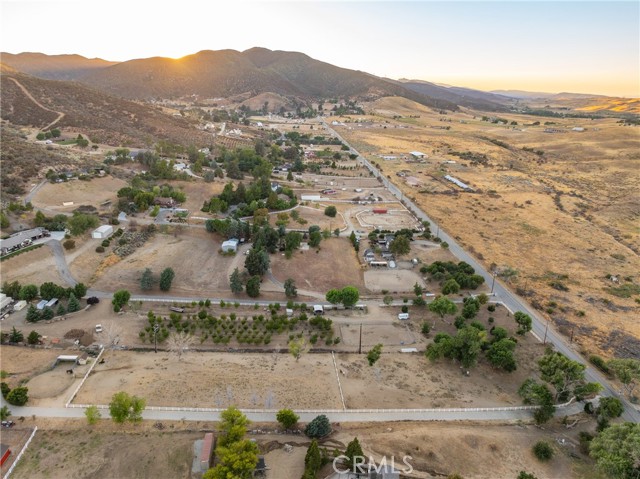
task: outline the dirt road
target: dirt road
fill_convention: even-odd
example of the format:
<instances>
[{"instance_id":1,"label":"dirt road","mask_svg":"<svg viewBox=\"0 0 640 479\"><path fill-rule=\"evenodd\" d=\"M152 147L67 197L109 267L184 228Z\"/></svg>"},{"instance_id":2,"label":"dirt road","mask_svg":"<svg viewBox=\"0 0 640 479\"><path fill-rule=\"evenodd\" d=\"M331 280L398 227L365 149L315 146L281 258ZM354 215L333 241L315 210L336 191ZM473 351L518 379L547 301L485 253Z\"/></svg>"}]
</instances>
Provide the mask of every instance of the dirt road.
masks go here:
<instances>
[{"instance_id":1,"label":"dirt road","mask_svg":"<svg viewBox=\"0 0 640 479\"><path fill-rule=\"evenodd\" d=\"M43 128L42 127L42 131L48 131L56 124L64 118L65 113L56 111L46 107L33 97L29 91L16 79L12 77L7 77L13 81L32 102L42 109L57 114L58 116L55 120Z\"/></svg>"}]
</instances>

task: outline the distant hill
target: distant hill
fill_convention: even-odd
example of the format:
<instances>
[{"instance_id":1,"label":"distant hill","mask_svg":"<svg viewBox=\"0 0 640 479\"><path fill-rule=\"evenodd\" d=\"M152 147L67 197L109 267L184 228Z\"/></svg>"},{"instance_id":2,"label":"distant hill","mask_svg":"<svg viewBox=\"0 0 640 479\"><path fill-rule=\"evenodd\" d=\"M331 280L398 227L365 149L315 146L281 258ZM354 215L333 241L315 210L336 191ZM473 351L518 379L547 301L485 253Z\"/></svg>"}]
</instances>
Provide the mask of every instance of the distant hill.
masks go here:
<instances>
[{"instance_id":1,"label":"distant hill","mask_svg":"<svg viewBox=\"0 0 640 479\"><path fill-rule=\"evenodd\" d=\"M132 60L116 64L102 65L92 62L90 70L80 73L79 68L71 68L67 59L60 56L50 57L51 66L47 68L43 58L37 63L24 57L21 64L12 56L8 64L21 71L28 67L29 72L40 77L66 76L109 94L131 99L149 100L178 98L191 95L207 98L226 97L248 93L253 97L268 91L285 97L306 99L321 98L357 98L369 100L385 96L400 96L434 108L456 110L458 105L447 100L430 97L393 82L362 72L337 67L297 52L273 51L262 48L253 48L242 52L233 50L203 51L177 59L158 57Z\"/></svg>"},{"instance_id":2,"label":"distant hill","mask_svg":"<svg viewBox=\"0 0 640 479\"><path fill-rule=\"evenodd\" d=\"M4 52L0 54L0 59L2 63L22 72L41 78L59 80L75 80L95 70L105 68L116 64L118 62L112 62L97 58L89 59L79 55L74 54L66 55L47 55L40 53L27 53L13 54Z\"/></svg>"},{"instance_id":3,"label":"distant hill","mask_svg":"<svg viewBox=\"0 0 640 479\"><path fill-rule=\"evenodd\" d=\"M613 97L602 95L565 92L558 93L530 92L518 90L499 90L492 93L507 95L517 99L522 103L532 108L548 108L558 110L572 110L584 113L598 113L617 116L621 114L627 114L636 115L640 114L640 98L629 98Z\"/></svg>"},{"instance_id":4,"label":"distant hill","mask_svg":"<svg viewBox=\"0 0 640 479\"><path fill-rule=\"evenodd\" d=\"M512 99L506 96L467 88L438 85L434 83L418 80L399 79L399 82L404 86L414 91L437 99L449 101L458 105L470 108L488 111L506 111Z\"/></svg>"},{"instance_id":5,"label":"distant hill","mask_svg":"<svg viewBox=\"0 0 640 479\"><path fill-rule=\"evenodd\" d=\"M0 108L3 120L7 120L16 125L29 126L43 128L58 117L57 112L62 112L65 116L55 125L63 129L67 128L81 131L97 142L115 145L126 145L140 147L151 146L157 139L163 139L184 144L193 143L206 145L211 142L211 136L197 129L185 118L166 115L160 109L108 95L74 82L47 80L16 72L10 68L2 66L0 73L0 85L2 92ZM17 85L13 79L17 80L37 102L49 110L40 107Z\"/></svg>"}]
</instances>

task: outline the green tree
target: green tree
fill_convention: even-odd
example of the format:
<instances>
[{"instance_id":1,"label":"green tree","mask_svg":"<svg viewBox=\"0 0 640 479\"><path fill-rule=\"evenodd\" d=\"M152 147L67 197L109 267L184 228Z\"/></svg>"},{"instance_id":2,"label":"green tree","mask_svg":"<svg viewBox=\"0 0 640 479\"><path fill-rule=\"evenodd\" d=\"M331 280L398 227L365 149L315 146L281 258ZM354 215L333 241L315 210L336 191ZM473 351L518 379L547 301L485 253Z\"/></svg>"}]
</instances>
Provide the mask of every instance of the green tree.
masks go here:
<instances>
[{"instance_id":1,"label":"green tree","mask_svg":"<svg viewBox=\"0 0 640 479\"><path fill-rule=\"evenodd\" d=\"M486 356L490 363L495 367L503 369L508 372L516 371L517 367L516 361L513 353L517 344L512 339L504 338L497 341L493 342L487 351Z\"/></svg>"},{"instance_id":2,"label":"green tree","mask_svg":"<svg viewBox=\"0 0 640 479\"><path fill-rule=\"evenodd\" d=\"M150 268L146 268L143 273L140 280L140 286L141 290L146 291L150 291L153 287L153 274Z\"/></svg>"},{"instance_id":3,"label":"green tree","mask_svg":"<svg viewBox=\"0 0 640 479\"><path fill-rule=\"evenodd\" d=\"M23 341L24 339L23 333L19 330L17 330L15 326L13 326L8 339L10 343L19 343Z\"/></svg>"},{"instance_id":4,"label":"green tree","mask_svg":"<svg viewBox=\"0 0 640 479\"><path fill-rule=\"evenodd\" d=\"M337 210L335 206L331 205L332 206L327 206L324 211L324 213L325 215L333 218L334 217L337 215Z\"/></svg>"},{"instance_id":5,"label":"green tree","mask_svg":"<svg viewBox=\"0 0 640 479\"><path fill-rule=\"evenodd\" d=\"M298 422L299 416L295 414L293 410L289 409L282 409L277 413L276 418L277 420L283 428L283 429L288 430L293 428Z\"/></svg>"},{"instance_id":6,"label":"green tree","mask_svg":"<svg viewBox=\"0 0 640 479\"><path fill-rule=\"evenodd\" d=\"M83 298L86 294L88 289L86 285L83 283L77 283L73 288L75 296L78 298Z\"/></svg>"},{"instance_id":7,"label":"green tree","mask_svg":"<svg viewBox=\"0 0 640 479\"><path fill-rule=\"evenodd\" d=\"M41 316L42 320L51 320L53 317L54 319L55 314L52 308L48 307L45 307L42 311L42 312Z\"/></svg>"},{"instance_id":8,"label":"green tree","mask_svg":"<svg viewBox=\"0 0 640 479\"><path fill-rule=\"evenodd\" d=\"M640 424L627 422L612 425L601 432L590 443L590 456L596 461L597 467L611 478L622 479L637 479L640 475Z\"/></svg>"},{"instance_id":9,"label":"green tree","mask_svg":"<svg viewBox=\"0 0 640 479\"><path fill-rule=\"evenodd\" d=\"M245 261L245 267L251 276L256 276L254 275L260 276L264 275L269 269L270 262L268 254L264 249L260 248L253 247L249 252Z\"/></svg>"},{"instance_id":10,"label":"green tree","mask_svg":"<svg viewBox=\"0 0 640 479\"><path fill-rule=\"evenodd\" d=\"M203 475L203 479L248 479L252 477L255 468L258 462L258 447L256 443L246 439L231 443L227 446L220 446L216 448L216 455L218 463L215 467L210 469Z\"/></svg>"},{"instance_id":11,"label":"green tree","mask_svg":"<svg viewBox=\"0 0 640 479\"><path fill-rule=\"evenodd\" d=\"M66 314L67 310L66 309L62 303L60 303L56 311L56 316L61 316L65 314Z\"/></svg>"},{"instance_id":12,"label":"green tree","mask_svg":"<svg viewBox=\"0 0 640 479\"><path fill-rule=\"evenodd\" d=\"M559 352L548 351L545 355L541 357L538 361L541 379L553 385L556 391L555 399L563 401L569 399L570 395L582 395L586 386L584 378L585 365L576 361L570 359Z\"/></svg>"},{"instance_id":13,"label":"green tree","mask_svg":"<svg viewBox=\"0 0 640 479\"><path fill-rule=\"evenodd\" d=\"M295 283L295 281L291 278L289 278L285 280L284 285L285 294L287 298L292 298L297 296L297 289Z\"/></svg>"},{"instance_id":14,"label":"green tree","mask_svg":"<svg viewBox=\"0 0 640 479\"><path fill-rule=\"evenodd\" d=\"M36 322L40 320L41 319L41 315L40 313L32 303L28 308L26 316L26 321L29 322Z\"/></svg>"},{"instance_id":15,"label":"green tree","mask_svg":"<svg viewBox=\"0 0 640 479\"><path fill-rule=\"evenodd\" d=\"M303 354L307 352L309 348L307 341L302 337L295 339L293 339L288 343L289 353L295 358L297 362Z\"/></svg>"},{"instance_id":16,"label":"green tree","mask_svg":"<svg viewBox=\"0 0 640 479\"><path fill-rule=\"evenodd\" d=\"M532 320L530 316L522 312L519 311L514 314L514 319L518 325L517 334L522 335L526 334L527 332L531 331L532 327Z\"/></svg>"},{"instance_id":17,"label":"green tree","mask_svg":"<svg viewBox=\"0 0 640 479\"><path fill-rule=\"evenodd\" d=\"M82 234L89 229L96 228L99 226L100 222L98 217L94 215L87 214L81 213L74 213L74 215L67 220L67 223L71 233L74 236L78 236Z\"/></svg>"},{"instance_id":18,"label":"green tree","mask_svg":"<svg viewBox=\"0 0 640 479\"><path fill-rule=\"evenodd\" d=\"M119 312L123 306L124 306L129 302L130 296L129 291L125 290L119 290L114 293L112 301L113 308L115 312Z\"/></svg>"},{"instance_id":19,"label":"green tree","mask_svg":"<svg viewBox=\"0 0 640 479\"><path fill-rule=\"evenodd\" d=\"M101 418L101 414L99 410L96 405L91 405L85 409L85 417L87 418L88 424L93 425L95 425Z\"/></svg>"},{"instance_id":20,"label":"green tree","mask_svg":"<svg viewBox=\"0 0 640 479\"><path fill-rule=\"evenodd\" d=\"M442 289L442 294L445 295L454 294L458 293L460 289L460 285L458 283L455 279L451 278L444 283Z\"/></svg>"},{"instance_id":21,"label":"green tree","mask_svg":"<svg viewBox=\"0 0 640 479\"><path fill-rule=\"evenodd\" d=\"M291 232L286 233L284 240L285 240L285 250L292 251L296 249L300 246L302 239L302 233L294 231L289 231Z\"/></svg>"},{"instance_id":22,"label":"green tree","mask_svg":"<svg viewBox=\"0 0 640 479\"><path fill-rule=\"evenodd\" d=\"M250 277L247 281L246 286L246 291L249 296L254 298L259 296L260 292L261 279L259 275L255 275Z\"/></svg>"},{"instance_id":23,"label":"green tree","mask_svg":"<svg viewBox=\"0 0 640 479\"><path fill-rule=\"evenodd\" d=\"M332 289L327 292L325 297L327 301L333 304L337 304L341 302L342 300L342 294L341 290L336 289Z\"/></svg>"},{"instance_id":24,"label":"green tree","mask_svg":"<svg viewBox=\"0 0 640 479\"><path fill-rule=\"evenodd\" d=\"M247 427L249 425L249 421L245 415L235 407L231 406L220 413L220 423L218 427L219 439L218 444L222 446L227 446L242 439L246 433Z\"/></svg>"},{"instance_id":25,"label":"green tree","mask_svg":"<svg viewBox=\"0 0 640 479\"><path fill-rule=\"evenodd\" d=\"M341 301L345 307L345 308L349 308L354 306L358 302L359 298L359 292L357 288L353 286L345 286L341 291Z\"/></svg>"},{"instance_id":26,"label":"green tree","mask_svg":"<svg viewBox=\"0 0 640 479\"><path fill-rule=\"evenodd\" d=\"M136 396L132 396L123 391L121 391L114 394L109 405L110 414L113 421L117 423L124 423L125 421L138 422L142 420L142 413L146 405L146 401L142 398Z\"/></svg>"},{"instance_id":27,"label":"green tree","mask_svg":"<svg viewBox=\"0 0 640 479\"><path fill-rule=\"evenodd\" d=\"M13 389L7 394L6 399L9 404L17 406L24 406L28 401L28 387L18 387Z\"/></svg>"},{"instance_id":28,"label":"green tree","mask_svg":"<svg viewBox=\"0 0 640 479\"><path fill-rule=\"evenodd\" d=\"M409 253L411 248L410 241L405 235L397 235L394 239L389 246L389 250L396 256L401 256L405 255Z\"/></svg>"},{"instance_id":29,"label":"green tree","mask_svg":"<svg viewBox=\"0 0 640 479\"><path fill-rule=\"evenodd\" d=\"M235 268L229 278L231 291L235 294L242 293L243 289L243 285L238 268Z\"/></svg>"},{"instance_id":30,"label":"green tree","mask_svg":"<svg viewBox=\"0 0 640 479\"><path fill-rule=\"evenodd\" d=\"M620 417L624 411L624 406L622 402L617 398L613 397L604 397L600 399L599 407L596 410L596 414L600 417L607 419L610 419Z\"/></svg>"},{"instance_id":31,"label":"green tree","mask_svg":"<svg viewBox=\"0 0 640 479\"><path fill-rule=\"evenodd\" d=\"M0 408L0 420L4 421L10 417L11 416L11 412L7 406L5 405Z\"/></svg>"},{"instance_id":32,"label":"green tree","mask_svg":"<svg viewBox=\"0 0 640 479\"><path fill-rule=\"evenodd\" d=\"M5 281L2 286L2 293L6 294L9 297L16 299L20 299L20 294L21 286L18 281L14 281L10 283L7 281Z\"/></svg>"},{"instance_id":33,"label":"green tree","mask_svg":"<svg viewBox=\"0 0 640 479\"><path fill-rule=\"evenodd\" d=\"M414 288L414 293L417 297L421 297L424 291L423 287L419 284L416 282L414 285L413 290Z\"/></svg>"},{"instance_id":34,"label":"green tree","mask_svg":"<svg viewBox=\"0 0 640 479\"><path fill-rule=\"evenodd\" d=\"M538 383L532 378L525 380L518 390L518 394L522 397L525 404L536 405L540 407L534 412L534 418L537 424L543 424L552 418L555 412L555 408L553 399L553 395L546 385Z\"/></svg>"},{"instance_id":35,"label":"green tree","mask_svg":"<svg viewBox=\"0 0 640 479\"><path fill-rule=\"evenodd\" d=\"M456 313L457 309L456 305L450 300L444 296L438 296L429 304L428 309L432 312L438 314L442 318L446 315L452 315Z\"/></svg>"},{"instance_id":36,"label":"green tree","mask_svg":"<svg viewBox=\"0 0 640 479\"><path fill-rule=\"evenodd\" d=\"M548 442L544 441L538 441L533 447L533 452L537 459L543 462L549 461L553 458L554 452L553 448Z\"/></svg>"},{"instance_id":37,"label":"green tree","mask_svg":"<svg viewBox=\"0 0 640 479\"><path fill-rule=\"evenodd\" d=\"M315 478L315 475L319 470L322 465L322 456L318 445L316 439L313 439L309 447L305 456L305 474L308 470L310 472L309 476Z\"/></svg>"},{"instance_id":38,"label":"green tree","mask_svg":"<svg viewBox=\"0 0 640 479\"><path fill-rule=\"evenodd\" d=\"M74 293L70 293L67 308L68 312L71 313L75 312L80 310L80 304Z\"/></svg>"},{"instance_id":39,"label":"green tree","mask_svg":"<svg viewBox=\"0 0 640 479\"><path fill-rule=\"evenodd\" d=\"M607 366L615 375L625 387L628 394L631 395L637 383L640 382L640 360L632 358L627 358L623 359L614 359L607 362Z\"/></svg>"},{"instance_id":40,"label":"green tree","mask_svg":"<svg viewBox=\"0 0 640 479\"><path fill-rule=\"evenodd\" d=\"M39 132L36 137L36 138L38 141L42 141L46 138L44 133L43 132Z\"/></svg>"},{"instance_id":41,"label":"green tree","mask_svg":"<svg viewBox=\"0 0 640 479\"><path fill-rule=\"evenodd\" d=\"M306 427L304 432L308 437L313 438L321 438L331 433L331 425L326 415L319 415L310 422Z\"/></svg>"},{"instance_id":42,"label":"green tree","mask_svg":"<svg viewBox=\"0 0 640 479\"><path fill-rule=\"evenodd\" d=\"M166 267L162 272L160 276L159 284L161 291L169 291L171 288L173 280L175 276L174 270L170 267Z\"/></svg>"},{"instance_id":43,"label":"green tree","mask_svg":"<svg viewBox=\"0 0 640 479\"><path fill-rule=\"evenodd\" d=\"M367 358L369 366L372 366L380 359L382 351L383 345L384 344L378 343L367 353Z\"/></svg>"},{"instance_id":44,"label":"green tree","mask_svg":"<svg viewBox=\"0 0 640 479\"><path fill-rule=\"evenodd\" d=\"M39 340L40 340L41 336L38 332L34 330L35 331L31 331L27 337L27 342L28 344L33 345L38 344Z\"/></svg>"},{"instance_id":45,"label":"green tree","mask_svg":"<svg viewBox=\"0 0 640 479\"><path fill-rule=\"evenodd\" d=\"M19 299L29 302L36 298L38 294L38 286L31 284L27 284L29 285L24 285L20 288Z\"/></svg>"},{"instance_id":46,"label":"green tree","mask_svg":"<svg viewBox=\"0 0 640 479\"><path fill-rule=\"evenodd\" d=\"M310 247L318 247L322 239L322 235L320 231L314 231L309 233L309 236L308 243Z\"/></svg>"},{"instance_id":47,"label":"green tree","mask_svg":"<svg viewBox=\"0 0 640 479\"><path fill-rule=\"evenodd\" d=\"M346 465L349 470L355 472L358 464L361 464L362 459L364 455L362 448L359 442L357 436L353 440L348 443L346 450L344 454L347 458L345 466Z\"/></svg>"}]
</instances>

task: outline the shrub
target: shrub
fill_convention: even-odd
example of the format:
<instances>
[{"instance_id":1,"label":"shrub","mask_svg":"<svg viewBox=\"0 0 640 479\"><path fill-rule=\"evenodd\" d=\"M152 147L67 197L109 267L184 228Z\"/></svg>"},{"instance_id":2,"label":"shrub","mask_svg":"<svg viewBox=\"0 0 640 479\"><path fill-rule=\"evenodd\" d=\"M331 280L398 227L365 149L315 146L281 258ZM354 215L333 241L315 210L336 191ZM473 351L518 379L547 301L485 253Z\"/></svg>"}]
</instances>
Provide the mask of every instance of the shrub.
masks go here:
<instances>
[{"instance_id":1,"label":"shrub","mask_svg":"<svg viewBox=\"0 0 640 479\"><path fill-rule=\"evenodd\" d=\"M403 305L401 309L402 313L407 313L408 311L408 306L404 305Z\"/></svg>"},{"instance_id":2,"label":"shrub","mask_svg":"<svg viewBox=\"0 0 640 479\"><path fill-rule=\"evenodd\" d=\"M554 451L552 447L548 442L544 441L538 441L533 447L533 452L537 459L544 462L551 460L554 454Z\"/></svg>"},{"instance_id":3,"label":"shrub","mask_svg":"<svg viewBox=\"0 0 640 479\"><path fill-rule=\"evenodd\" d=\"M22 406L26 404L28 400L28 387L18 387L13 389L7 394L6 399L9 404L17 406Z\"/></svg>"},{"instance_id":4,"label":"shrub","mask_svg":"<svg viewBox=\"0 0 640 479\"><path fill-rule=\"evenodd\" d=\"M277 412L276 417L277 421L281 424L283 428L287 430L290 429L296 425L300 417L294 413L291 409L283 409Z\"/></svg>"},{"instance_id":5,"label":"shrub","mask_svg":"<svg viewBox=\"0 0 640 479\"><path fill-rule=\"evenodd\" d=\"M496 308L496 305L494 304L490 304L487 306L487 310L490 312L495 312Z\"/></svg>"},{"instance_id":6,"label":"shrub","mask_svg":"<svg viewBox=\"0 0 640 479\"><path fill-rule=\"evenodd\" d=\"M335 217L337 213L337 210L335 206L329 206L325 208L324 213L327 216L331 217Z\"/></svg>"},{"instance_id":7,"label":"shrub","mask_svg":"<svg viewBox=\"0 0 640 479\"><path fill-rule=\"evenodd\" d=\"M421 332L424 336L428 336L430 334L430 330L431 328L429 324L430 323L424 322L421 327Z\"/></svg>"},{"instance_id":8,"label":"shrub","mask_svg":"<svg viewBox=\"0 0 640 479\"><path fill-rule=\"evenodd\" d=\"M105 248L110 246L110 241L107 239L106 239L102 241L101 246Z\"/></svg>"},{"instance_id":9,"label":"shrub","mask_svg":"<svg viewBox=\"0 0 640 479\"><path fill-rule=\"evenodd\" d=\"M326 436L331 433L331 426L329 420L326 415L319 415L310 422L306 427L304 431L307 436L311 438L320 438Z\"/></svg>"},{"instance_id":10,"label":"shrub","mask_svg":"<svg viewBox=\"0 0 640 479\"><path fill-rule=\"evenodd\" d=\"M66 250L70 250L74 248L75 248L75 241L70 239L67 240L63 242L63 246Z\"/></svg>"},{"instance_id":11,"label":"shrub","mask_svg":"<svg viewBox=\"0 0 640 479\"><path fill-rule=\"evenodd\" d=\"M98 253L103 253L105 252L105 248L103 246L100 246L96 247L95 251Z\"/></svg>"}]
</instances>

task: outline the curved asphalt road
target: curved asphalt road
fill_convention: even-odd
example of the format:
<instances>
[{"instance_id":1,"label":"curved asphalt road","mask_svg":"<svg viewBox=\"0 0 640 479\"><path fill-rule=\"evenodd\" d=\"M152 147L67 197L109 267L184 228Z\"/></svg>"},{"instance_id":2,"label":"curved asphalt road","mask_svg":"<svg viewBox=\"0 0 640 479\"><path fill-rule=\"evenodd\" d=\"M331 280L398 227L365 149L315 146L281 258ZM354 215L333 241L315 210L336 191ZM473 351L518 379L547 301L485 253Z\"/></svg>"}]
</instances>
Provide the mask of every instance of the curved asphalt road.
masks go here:
<instances>
[{"instance_id":1,"label":"curved asphalt road","mask_svg":"<svg viewBox=\"0 0 640 479\"><path fill-rule=\"evenodd\" d=\"M571 359L584 363L584 359L576 353L561 335L555 331L547 321L538 315L536 310L512 292L497 279L494 286L494 295L513 312L518 311L524 312L532 317L532 331L540 338L544 338L546 330L546 340L554 345L555 349ZM389 191L402 201L421 221L429 221L432 227L438 225L430 218L412 201L408 198L367 160L323 120L323 124L331 133L345 144L350 147L351 152L358 155L358 160L372 172L374 176L380 178ZM587 363L587 368L585 374L586 379L591 382L599 382L605 389L605 395L618 397L625 405L625 412L622 417L627 421L640 423L640 412L622 395L618 394L601 373ZM458 244L455 239L439 228L438 236L449 244L449 250L462 261L466 262L474 268L476 272L484 277L488 285L493 281L493 275L489 272Z\"/></svg>"}]
</instances>

